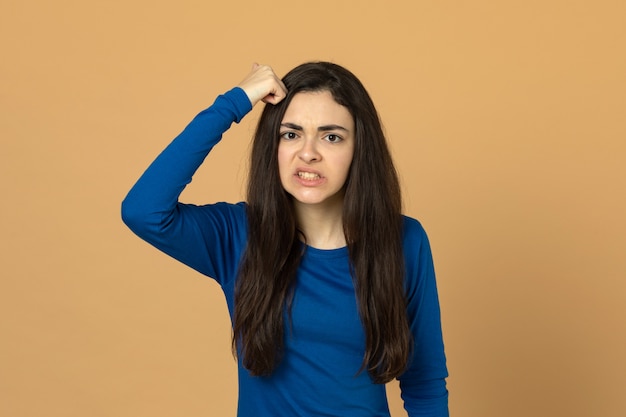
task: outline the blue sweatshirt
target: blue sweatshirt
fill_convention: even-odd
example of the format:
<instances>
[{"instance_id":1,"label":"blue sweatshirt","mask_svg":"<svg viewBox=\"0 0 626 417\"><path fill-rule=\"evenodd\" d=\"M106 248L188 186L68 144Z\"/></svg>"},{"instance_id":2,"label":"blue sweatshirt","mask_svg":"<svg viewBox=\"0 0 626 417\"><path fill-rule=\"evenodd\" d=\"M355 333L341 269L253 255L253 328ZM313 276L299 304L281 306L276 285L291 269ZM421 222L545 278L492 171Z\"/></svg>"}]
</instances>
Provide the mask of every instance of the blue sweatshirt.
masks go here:
<instances>
[{"instance_id":1,"label":"blue sweatshirt","mask_svg":"<svg viewBox=\"0 0 626 417\"><path fill-rule=\"evenodd\" d=\"M347 248L323 250L307 246L298 271L292 310L293 329L286 329L284 356L275 371L268 377L252 377L239 361L239 390L238 417L317 416L358 417L389 417L385 385L374 384L367 372L359 373L365 350L365 334L359 317L353 281L350 274ZM196 116L184 130L154 161L130 191L122 205L122 219L137 235L162 251L218 282L224 292L231 317L234 311L234 291L239 263L247 241L246 203L221 203L197 206L178 202L179 196L209 152L233 122L239 122L251 109L251 104L243 90L235 88L216 99L213 105ZM403 246L406 266L406 286L409 322L414 338L414 352L408 368L399 378L402 398L409 416L448 417L447 369L441 330L439 305L431 252L426 233L417 220L404 216Z\"/></svg>"}]
</instances>

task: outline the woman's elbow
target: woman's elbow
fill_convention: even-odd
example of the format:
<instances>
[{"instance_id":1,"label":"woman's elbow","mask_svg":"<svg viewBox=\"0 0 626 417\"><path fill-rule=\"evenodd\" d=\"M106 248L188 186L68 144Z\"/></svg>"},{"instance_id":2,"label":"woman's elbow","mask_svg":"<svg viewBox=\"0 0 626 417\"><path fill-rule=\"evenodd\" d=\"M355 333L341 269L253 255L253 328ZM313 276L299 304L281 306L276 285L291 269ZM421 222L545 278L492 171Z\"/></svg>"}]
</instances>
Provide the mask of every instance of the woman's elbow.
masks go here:
<instances>
[{"instance_id":1,"label":"woman's elbow","mask_svg":"<svg viewBox=\"0 0 626 417\"><path fill-rule=\"evenodd\" d=\"M122 220L127 227L136 233L141 231L146 225L145 223L147 215L141 210L141 206L131 199L127 197L122 201L121 208L121 216Z\"/></svg>"}]
</instances>

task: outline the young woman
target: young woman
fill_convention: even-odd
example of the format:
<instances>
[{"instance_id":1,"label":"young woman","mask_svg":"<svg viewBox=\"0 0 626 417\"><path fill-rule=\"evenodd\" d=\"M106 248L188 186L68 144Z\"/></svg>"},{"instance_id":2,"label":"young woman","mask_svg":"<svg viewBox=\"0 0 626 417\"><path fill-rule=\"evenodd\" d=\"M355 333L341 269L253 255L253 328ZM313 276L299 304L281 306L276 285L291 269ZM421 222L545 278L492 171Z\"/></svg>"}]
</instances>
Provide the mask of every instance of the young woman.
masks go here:
<instances>
[{"instance_id":1,"label":"young woman","mask_svg":"<svg viewBox=\"0 0 626 417\"><path fill-rule=\"evenodd\" d=\"M433 263L427 236L418 221L402 215L399 184L374 105L362 84L351 72L333 63L318 62L299 65L280 80L270 67L255 65L249 75L236 87L216 99L213 105L199 114L147 169L122 203L123 220L137 235L185 264L216 280L224 290L233 326L233 348L239 364L239 417L314 416L389 416L384 383L398 377L408 416L447 417L446 365ZM178 202L178 197L206 156L233 122L238 122L260 101L266 102L254 137L246 202L235 204L222 203L198 206Z\"/></svg>"}]
</instances>

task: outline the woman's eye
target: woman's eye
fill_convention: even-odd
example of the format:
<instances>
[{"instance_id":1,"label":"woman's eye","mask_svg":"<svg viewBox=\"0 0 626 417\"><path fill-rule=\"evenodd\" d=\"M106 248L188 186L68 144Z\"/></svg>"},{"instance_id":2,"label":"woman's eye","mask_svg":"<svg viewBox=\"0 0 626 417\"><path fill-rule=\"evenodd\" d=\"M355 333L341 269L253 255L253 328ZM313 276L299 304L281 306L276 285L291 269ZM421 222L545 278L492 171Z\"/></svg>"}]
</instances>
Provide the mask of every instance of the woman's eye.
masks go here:
<instances>
[{"instance_id":1,"label":"woman's eye","mask_svg":"<svg viewBox=\"0 0 626 417\"><path fill-rule=\"evenodd\" d=\"M339 136L334 134L330 134L326 136L326 140L331 143L336 143L341 141L343 139Z\"/></svg>"},{"instance_id":2,"label":"woman's eye","mask_svg":"<svg viewBox=\"0 0 626 417\"><path fill-rule=\"evenodd\" d=\"M297 137L296 133L292 132L286 132L279 135L284 139L294 139Z\"/></svg>"}]
</instances>

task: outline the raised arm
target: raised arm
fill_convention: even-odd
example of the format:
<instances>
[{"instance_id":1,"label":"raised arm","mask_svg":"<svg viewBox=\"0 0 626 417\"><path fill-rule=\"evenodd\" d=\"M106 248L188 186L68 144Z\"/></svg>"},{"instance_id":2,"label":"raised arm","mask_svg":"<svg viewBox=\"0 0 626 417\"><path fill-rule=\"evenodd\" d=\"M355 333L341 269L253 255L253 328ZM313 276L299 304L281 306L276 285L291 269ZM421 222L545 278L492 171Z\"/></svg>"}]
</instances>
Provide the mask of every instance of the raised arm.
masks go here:
<instances>
[{"instance_id":1,"label":"raised arm","mask_svg":"<svg viewBox=\"0 0 626 417\"><path fill-rule=\"evenodd\" d=\"M208 154L233 122L239 122L258 101L275 104L281 101L286 93L284 86L270 67L255 64L252 70L237 87L218 97L211 106L197 115L191 122L161 153L152 163L131 189L122 204L122 217L127 226L140 237L161 250L205 274L217 278L216 262L206 255L215 252L212 248L216 243L228 238L227 224L232 213L228 210L208 210L204 207L183 204L178 201L180 195Z\"/></svg>"}]
</instances>

